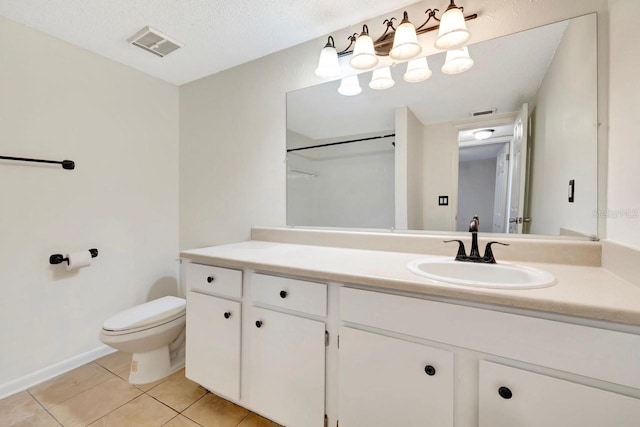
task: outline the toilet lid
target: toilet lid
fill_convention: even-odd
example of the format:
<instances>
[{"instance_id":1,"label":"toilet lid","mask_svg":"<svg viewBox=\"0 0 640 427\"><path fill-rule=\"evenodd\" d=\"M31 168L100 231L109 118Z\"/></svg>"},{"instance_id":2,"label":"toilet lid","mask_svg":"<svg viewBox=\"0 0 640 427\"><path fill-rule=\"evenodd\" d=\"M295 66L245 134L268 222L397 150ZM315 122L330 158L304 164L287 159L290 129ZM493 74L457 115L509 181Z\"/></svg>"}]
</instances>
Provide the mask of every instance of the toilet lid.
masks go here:
<instances>
[{"instance_id":1,"label":"toilet lid","mask_svg":"<svg viewBox=\"0 0 640 427\"><path fill-rule=\"evenodd\" d=\"M184 314L186 305L186 301L184 299L171 296L166 296L125 310L113 316L105 321L102 328L109 331L119 331L148 326L170 320Z\"/></svg>"}]
</instances>

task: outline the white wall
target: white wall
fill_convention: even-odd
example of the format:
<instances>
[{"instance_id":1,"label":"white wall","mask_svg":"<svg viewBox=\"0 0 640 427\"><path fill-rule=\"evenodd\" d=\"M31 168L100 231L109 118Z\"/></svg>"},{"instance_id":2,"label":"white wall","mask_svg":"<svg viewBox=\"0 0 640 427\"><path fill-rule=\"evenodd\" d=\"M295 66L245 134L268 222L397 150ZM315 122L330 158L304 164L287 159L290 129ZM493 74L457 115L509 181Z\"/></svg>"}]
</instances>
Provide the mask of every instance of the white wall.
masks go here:
<instances>
[{"instance_id":1,"label":"white wall","mask_svg":"<svg viewBox=\"0 0 640 427\"><path fill-rule=\"evenodd\" d=\"M286 221L285 196L286 173L284 163L286 120L285 92L320 83L314 74L320 49L326 42L326 36L256 60L180 87L180 194L181 248L204 246L247 239L252 225L284 225ZM463 5L468 13L479 12L481 17L469 23L474 43L587 13L606 10L606 0L573 0L569 1L541 0L533 2L528 0L466 0ZM345 40L347 35L360 30L362 25L354 23L352 27L332 34L336 40ZM406 7L412 16L424 16L425 2ZM367 21L370 29L381 29L384 16ZM435 33L420 38L422 42L432 52ZM425 193L424 205L426 211L438 200ZM605 64L599 75L606 76L606 56L599 65ZM606 113L606 101L602 101L599 111ZM433 229L425 217L425 229ZM401 10L389 14L401 17ZM606 146L606 133L601 143Z\"/></svg>"},{"instance_id":2,"label":"white wall","mask_svg":"<svg viewBox=\"0 0 640 427\"><path fill-rule=\"evenodd\" d=\"M287 192L288 202L288 225L303 226L389 228L394 227L394 152L390 150L385 152L364 154L320 160L312 160L290 153L288 163L290 169L315 172L318 176L310 177L293 173L288 174Z\"/></svg>"},{"instance_id":3,"label":"white wall","mask_svg":"<svg viewBox=\"0 0 640 427\"><path fill-rule=\"evenodd\" d=\"M424 126L423 168L424 194L423 198L424 210L423 226L425 230L456 231L456 218L458 199L458 131L450 122ZM448 196L448 206L438 206L439 196Z\"/></svg>"},{"instance_id":4,"label":"white wall","mask_svg":"<svg viewBox=\"0 0 640 427\"><path fill-rule=\"evenodd\" d=\"M492 232L493 224L495 194L496 174L496 158L490 158L488 159L476 160L459 162L458 195L457 225L456 230L467 232L469 227L470 220L476 215L480 218L479 232Z\"/></svg>"},{"instance_id":5,"label":"white wall","mask_svg":"<svg viewBox=\"0 0 640 427\"><path fill-rule=\"evenodd\" d=\"M422 229L423 221L423 202L422 198L423 176L422 170L423 144L423 125L408 107L397 107L395 111L396 145L395 153L395 229Z\"/></svg>"},{"instance_id":6,"label":"white wall","mask_svg":"<svg viewBox=\"0 0 640 427\"><path fill-rule=\"evenodd\" d=\"M597 81L597 57L593 48L596 44L596 20L593 14L570 21L535 98L533 110L531 114L532 134L530 141L532 150L530 188L530 198L531 234L558 235L561 227L587 235L597 235L597 216L595 212L597 205L597 90L583 90L595 86ZM568 203L568 184L571 179L575 180L575 203Z\"/></svg>"},{"instance_id":7,"label":"white wall","mask_svg":"<svg viewBox=\"0 0 640 427\"><path fill-rule=\"evenodd\" d=\"M629 245L640 248L640 175L639 171L640 151L640 86L638 82L638 71L640 67L640 3L636 0L610 0L610 114L608 197L608 211L601 214L607 214L607 238Z\"/></svg>"},{"instance_id":8,"label":"white wall","mask_svg":"<svg viewBox=\"0 0 640 427\"><path fill-rule=\"evenodd\" d=\"M0 161L0 285L2 292L0 299L0 394L11 391L7 384L39 370L101 347L98 336L103 321L120 310L149 299L176 292L178 237L178 168L178 88L149 76L0 17L0 154L58 160L69 159L76 161L76 170L67 171L57 167L29 165ZM51 266L48 261L50 254L97 248L100 254L91 267L68 273L63 265Z\"/></svg>"}]
</instances>

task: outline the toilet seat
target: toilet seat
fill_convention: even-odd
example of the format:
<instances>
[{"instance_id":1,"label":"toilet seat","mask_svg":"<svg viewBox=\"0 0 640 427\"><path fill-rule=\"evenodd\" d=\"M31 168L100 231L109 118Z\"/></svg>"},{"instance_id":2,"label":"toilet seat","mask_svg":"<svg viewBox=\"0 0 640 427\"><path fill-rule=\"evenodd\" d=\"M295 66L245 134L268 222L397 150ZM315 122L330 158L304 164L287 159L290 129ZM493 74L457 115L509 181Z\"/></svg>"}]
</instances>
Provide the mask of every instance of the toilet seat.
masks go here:
<instances>
[{"instance_id":1,"label":"toilet seat","mask_svg":"<svg viewBox=\"0 0 640 427\"><path fill-rule=\"evenodd\" d=\"M171 296L166 296L131 308L123 311L113 316L105 321L102 328L104 334L111 335L117 335L131 333L155 327L172 321L185 315L186 311L186 303L184 299Z\"/></svg>"}]
</instances>

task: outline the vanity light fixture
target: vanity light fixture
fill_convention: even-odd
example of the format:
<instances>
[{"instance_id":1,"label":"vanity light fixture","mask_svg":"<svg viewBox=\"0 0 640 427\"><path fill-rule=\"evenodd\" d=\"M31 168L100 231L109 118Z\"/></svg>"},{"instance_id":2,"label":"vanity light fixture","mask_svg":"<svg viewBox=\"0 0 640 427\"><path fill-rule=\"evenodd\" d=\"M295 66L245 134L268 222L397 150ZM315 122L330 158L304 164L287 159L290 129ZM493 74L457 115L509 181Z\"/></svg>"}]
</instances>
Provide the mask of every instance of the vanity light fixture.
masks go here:
<instances>
[{"instance_id":1,"label":"vanity light fixture","mask_svg":"<svg viewBox=\"0 0 640 427\"><path fill-rule=\"evenodd\" d=\"M393 59L399 61L409 60L421 54L422 48L418 42L416 30L413 24L409 21L407 12L405 11L400 25L395 32L394 37L393 46L388 55Z\"/></svg>"},{"instance_id":2,"label":"vanity light fixture","mask_svg":"<svg viewBox=\"0 0 640 427\"><path fill-rule=\"evenodd\" d=\"M410 22L406 10L403 14L403 19L397 29L394 27L395 16L383 21L386 28L383 34L375 40L370 37L368 26L364 25L363 30L359 35L355 33L348 37L349 44L344 50L335 52L334 38L330 35L328 41L323 49L316 74L320 77L327 78L337 77L335 64L337 60L334 56L341 57L349 55L355 55L349 62L351 67L358 70L367 70L375 67L377 63L372 56L389 56L396 61L405 61L415 58L420 54L422 49L417 40L417 35L437 30L446 23L446 33L443 29L442 40L452 39L455 35L457 40L463 39L460 35L469 34L463 21L476 19L479 15L475 14L466 16L462 15L463 28L460 29L459 21L463 8L456 7L452 0L450 5L443 15L443 21L436 16L438 9L426 9L427 18L423 24L416 28ZM331 76L323 71L327 69L324 64L330 64ZM370 50L371 42L373 46L373 54ZM444 19L447 14L453 18ZM433 20L435 25L427 26Z\"/></svg>"},{"instance_id":3,"label":"vanity light fixture","mask_svg":"<svg viewBox=\"0 0 640 427\"><path fill-rule=\"evenodd\" d=\"M445 62L441 69L442 72L446 74L457 74L462 73L470 69L474 65L474 61L470 58L467 46L463 46L463 47L447 51L446 56Z\"/></svg>"},{"instance_id":4,"label":"vanity light fixture","mask_svg":"<svg viewBox=\"0 0 640 427\"><path fill-rule=\"evenodd\" d=\"M341 72L340 64L339 64L337 51L336 51L333 37L329 36L327 43L321 52L318 66L315 71L315 73L318 77L325 78L331 78L339 76Z\"/></svg>"},{"instance_id":5,"label":"vanity light fixture","mask_svg":"<svg viewBox=\"0 0 640 427\"><path fill-rule=\"evenodd\" d=\"M377 90L382 90L390 88L396 84L392 77L390 67L384 67L374 70L372 74L372 78L369 84L369 88Z\"/></svg>"},{"instance_id":6,"label":"vanity light fixture","mask_svg":"<svg viewBox=\"0 0 640 427\"><path fill-rule=\"evenodd\" d=\"M426 56L421 58L415 59L408 62L406 71L403 77L404 80L411 83L415 83L423 81L428 79L432 75L432 71L429 68Z\"/></svg>"},{"instance_id":7,"label":"vanity light fixture","mask_svg":"<svg viewBox=\"0 0 640 427\"><path fill-rule=\"evenodd\" d=\"M445 50L456 48L461 46L468 42L471 37L471 35L466 27L465 18L463 14L463 7L457 7L453 0L451 2L447 9L442 16L440 23L437 40L434 47Z\"/></svg>"},{"instance_id":8,"label":"vanity light fixture","mask_svg":"<svg viewBox=\"0 0 640 427\"><path fill-rule=\"evenodd\" d=\"M378 63L378 58L375 51L373 39L369 35L367 25L363 25L363 30L356 40L352 58L350 59L349 64L352 68L359 70L368 70L374 68Z\"/></svg>"},{"instance_id":9,"label":"vanity light fixture","mask_svg":"<svg viewBox=\"0 0 640 427\"><path fill-rule=\"evenodd\" d=\"M352 75L342 79L338 91L341 95L350 96L354 96L359 94L363 91L359 83L358 75Z\"/></svg>"},{"instance_id":10,"label":"vanity light fixture","mask_svg":"<svg viewBox=\"0 0 640 427\"><path fill-rule=\"evenodd\" d=\"M472 132L476 140L485 140L491 137L493 134L495 130L493 129L481 129Z\"/></svg>"}]
</instances>

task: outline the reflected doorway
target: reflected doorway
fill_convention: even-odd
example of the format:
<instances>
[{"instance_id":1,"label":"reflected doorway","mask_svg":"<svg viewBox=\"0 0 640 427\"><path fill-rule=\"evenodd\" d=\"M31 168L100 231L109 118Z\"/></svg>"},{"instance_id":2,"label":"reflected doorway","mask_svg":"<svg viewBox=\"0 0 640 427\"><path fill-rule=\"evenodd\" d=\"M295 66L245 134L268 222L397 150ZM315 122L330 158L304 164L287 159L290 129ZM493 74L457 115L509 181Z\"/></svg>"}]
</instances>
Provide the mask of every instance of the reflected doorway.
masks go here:
<instances>
[{"instance_id":1,"label":"reflected doorway","mask_svg":"<svg viewBox=\"0 0 640 427\"><path fill-rule=\"evenodd\" d=\"M514 127L512 122L495 126L480 126L458 132L459 159L458 168L458 203L456 219L456 231L468 232L469 222L476 214L480 221L479 232L502 233L508 232L509 188L509 161Z\"/></svg>"}]
</instances>

